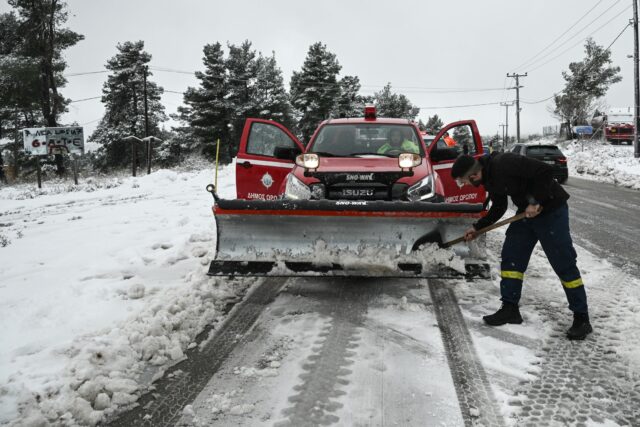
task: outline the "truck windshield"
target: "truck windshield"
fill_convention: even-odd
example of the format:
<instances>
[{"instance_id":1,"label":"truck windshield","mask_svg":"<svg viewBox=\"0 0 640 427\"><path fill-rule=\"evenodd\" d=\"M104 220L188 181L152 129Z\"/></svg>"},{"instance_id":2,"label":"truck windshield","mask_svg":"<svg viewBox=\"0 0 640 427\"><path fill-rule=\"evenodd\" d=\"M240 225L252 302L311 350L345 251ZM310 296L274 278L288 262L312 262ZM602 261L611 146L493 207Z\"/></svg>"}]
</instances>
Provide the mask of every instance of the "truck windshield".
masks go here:
<instances>
[{"instance_id":1,"label":"truck windshield","mask_svg":"<svg viewBox=\"0 0 640 427\"><path fill-rule=\"evenodd\" d=\"M391 157L397 157L402 152L417 153L424 157L424 149L415 129L409 125L402 125L367 123L357 124L327 124L321 128L308 152L323 154L338 157L346 157L371 155Z\"/></svg>"}]
</instances>

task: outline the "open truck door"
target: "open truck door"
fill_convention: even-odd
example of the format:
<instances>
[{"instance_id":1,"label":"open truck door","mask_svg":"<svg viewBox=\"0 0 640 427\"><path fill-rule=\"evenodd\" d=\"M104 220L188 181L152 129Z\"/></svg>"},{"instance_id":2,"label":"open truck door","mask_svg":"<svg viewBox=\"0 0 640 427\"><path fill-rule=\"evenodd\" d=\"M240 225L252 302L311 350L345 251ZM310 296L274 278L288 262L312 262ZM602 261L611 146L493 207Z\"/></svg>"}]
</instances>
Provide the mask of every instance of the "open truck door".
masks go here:
<instances>
[{"instance_id":1,"label":"open truck door","mask_svg":"<svg viewBox=\"0 0 640 427\"><path fill-rule=\"evenodd\" d=\"M292 133L285 127L271 120L255 119L247 119L243 130L236 162L236 190L238 199L274 200L279 198L282 184L295 164L295 157L304 151L304 147Z\"/></svg>"},{"instance_id":2,"label":"open truck door","mask_svg":"<svg viewBox=\"0 0 640 427\"><path fill-rule=\"evenodd\" d=\"M434 169L443 183L445 195L445 203L484 203L486 198L486 190L482 187L464 186L460 188L451 176L451 169L456 158L461 154L468 154L477 159L483 155L483 147L481 138L474 120L455 122L447 125L439 132L428 147L428 154Z\"/></svg>"}]
</instances>

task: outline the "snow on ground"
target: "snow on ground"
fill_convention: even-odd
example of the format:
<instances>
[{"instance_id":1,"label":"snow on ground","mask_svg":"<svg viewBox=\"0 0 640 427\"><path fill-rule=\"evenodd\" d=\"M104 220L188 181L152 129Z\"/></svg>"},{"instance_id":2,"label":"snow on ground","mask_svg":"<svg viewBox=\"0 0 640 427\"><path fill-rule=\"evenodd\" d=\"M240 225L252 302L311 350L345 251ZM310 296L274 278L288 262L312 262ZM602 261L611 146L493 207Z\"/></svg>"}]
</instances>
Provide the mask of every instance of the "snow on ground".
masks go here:
<instances>
[{"instance_id":1,"label":"snow on ground","mask_svg":"<svg viewBox=\"0 0 640 427\"><path fill-rule=\"evenodd\" d=\"M81 186L45 182L42 191L30 185L0 188L0 326L0 424L16 420L19 425L38 425L46 420L67 423L95 424L111 412L136 400L136 393L171 365L182 359L186 349L194 346L195 337L205 326L221 319L225 305L244 291L249 281L240 285L206 277L206 269L215 249L215 227L211 211L212 199L204 187L213 180L213 172L208 164L206 169L187 171L159 170L148 176L82 180ZM220 171L221 195L235 198L234 167L227 167Z\"/></svg>"},{"instance_id":2,"label":"snow on ground","mask_svg":"<svg viewBox=\"0 0 640 427\"><path fill-rule=\"evenodd\" d=\"M634 147L630 145L615 145L599 140L587 140L583 141L575 140L558 144L562 151L568 158L569 176L572 176L600 181L634 189L640 190L640 158L633 158ZM556 143L550 140L542 140L541 143Z\"/></svg>"},{"instance_id":3,"label":"snow on ground","mask_svg":"<svg viewBox=\"0 0 640 427\"><path fill-rule=\"evenodd\" d=\"M461 282L456 284L456 293L471 331L476 348L489 377L504 415L511 425L523 425L536 420L531 413L522 409L528 405L545 407L544 394L558 393L552 404L566 407L569 415L572 407L594 408L580 415L590 419L591 425L621 425L608 420L593 422L604 416L622 418L635 405L625 393L635 389L640 382L640 335L637 330L640 323L640 279L632 276L577 245L578 262L585 284L594 331L585 342L568 342L563 333L571 326L572 318L563 289L539 244L535 249L525 276L520 307L524 321L523 325L504 325L496 329L483 324L482 316L494 312L500 305L499 255L506 229L489 234L487 241L493 272L493 281ZM598 398L598 388L602 386L607 390ZM607 400L618 393L621 400Z\"/></svg>"},{"instance_id":4,"label":"snow on ground","mask_svg":"<svg viewBox=\"0 0 640 427\"><path fill-rule=\"evenodd\" d=\"M136 399L136 393L182 358L186 349L194 347L196 334L222 318L225 304L241 295L253 281L231 282L205 277L216 241L209 194L203 191L214 175L211 170L187 171L160 170L148 176L84 182L79 190L69 191L68 185L50 186L41 191L25 186L0 189L0 232L6 245L0 247L0 424L43 425L46 420L63 424L93 424ZM594 388L613 383L623 392L627 383L638 384L640 361L640 281L578 246L578 263L586 283L595 331L585 343L568 343L562 333L572 323L562 288L539 247L535 249L525 280L522 303L524 324L488 329L480 317L499 308L498 254L504 237L499 230L487 238L494 280L451 282L501 408L510 425L521 425L537 416L519 402L536 396L539 383L565 386L571 400L594 399ZM409 406L455 424L460 414L454 398L433 314L423 285L412 292L387 298L357 319L365 325L353 333L352 341L360 334L362 345L356 349L352 378L364 377L368 366L387 372L395 386L386 397L406 384L419 391L426 380L450 403L424 407L418 393ZM219 384L210 400L185 407L184 417L192 417L199 404L234 417L250 416L272 405L274 420L284 411L277 398L292 392L304 365L283 369L284 364L306 359L334 309L329 300L323 316L302 316L293 309L296 297L291 293L269 312L277 319L289 315L289 321L273 331L279 340L268 344L257 362L234 365L232 375L236 379L260 379L273 393L262 395L261 401L248 399L248 389L226 389ZM368 332L383 329L398 341L420 342L428 354L419 360L406 354L400 359L393 345L380 354L380 338ZM234 168L220 171L221 196L233 199ZM371 392L353 384L342 398L347 405L354 393L371 402ZM591 363L588 377L580 378L572 369ZM567 143L570 165L578 157ZM612 413L619 409L604 401L599 404ZM416 369L432 372L431 376L413 376ZM402 406L388 410L402 416ZM348 404L340 416L347 420ZM571 405L561 395L557 402ZM362 421L356 413L349 415L355 421ZM304 281L295 286L308 290Z\"/></svg>"}]
</instances>

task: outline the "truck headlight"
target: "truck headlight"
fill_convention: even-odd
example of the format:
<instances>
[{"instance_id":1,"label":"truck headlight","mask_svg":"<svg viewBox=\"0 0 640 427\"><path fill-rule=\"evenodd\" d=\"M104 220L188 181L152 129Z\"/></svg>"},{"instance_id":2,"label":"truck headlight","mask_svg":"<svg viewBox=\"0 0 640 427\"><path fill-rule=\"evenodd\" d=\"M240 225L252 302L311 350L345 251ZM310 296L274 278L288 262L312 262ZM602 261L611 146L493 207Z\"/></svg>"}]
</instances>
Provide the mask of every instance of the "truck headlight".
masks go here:
<instances>
[{"instance_id":1,"label":"truck headlight","mask_svg":"<svg viewBox=\"0 0 640 427\"><path fill-rule=\"evenodd\" d=\"M429 175L423 179L412 186L407 190L407 196L410 201L422 201L427 200L435 196L435 185L433 175Z\"/></svg>"},{"instance_id":2,"label":"truck headlight","mask_svg":"<svg viewBox=\"0 0 640 427\"><path fill-rule=\"evenodd\" d=\"M319 155L312 153L307 153L305 154L301 154L296 157L296 164L299 166L304 168L308 170L316 170L319 165Z\"/></svg>"},{"instance_id":3,"label":"truck headlight","mask_svg":"<svg viewBox=\"0 0 640 427\"><path fill-rule=\"evenodd\" d=\"M301 181L292 173L290 173L287 178L285 190L285 199L307 200L311 198L311 191L308 186Z\"/></svg>"},{"instance_id":4,"label":"truck headlight","mask_svg":"<svg viewBox=\"0 0 640 427\"><path fill-rule=\"evenodd\" d=\"M399 167L402 169L410 169L417 166L421 164L422 160L418 154L410 153L401 153L398 158Z\"/></svg>"}]
</instances>

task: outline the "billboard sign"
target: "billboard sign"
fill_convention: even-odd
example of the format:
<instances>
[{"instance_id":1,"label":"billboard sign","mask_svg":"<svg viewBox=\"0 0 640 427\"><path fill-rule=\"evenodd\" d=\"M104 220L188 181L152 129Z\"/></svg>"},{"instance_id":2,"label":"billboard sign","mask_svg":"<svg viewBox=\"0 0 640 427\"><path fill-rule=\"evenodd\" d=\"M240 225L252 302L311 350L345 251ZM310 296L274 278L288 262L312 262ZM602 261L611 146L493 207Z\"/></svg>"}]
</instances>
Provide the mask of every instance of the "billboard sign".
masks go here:
<instances>
[{"instance_id":1,"label":"billboard sign","mask_svg":"<svg viewBox=\"0 0 640 427\"><path fill-rule=\"evenodd\" d=\"M578 134L579 135L592 135L593 133L593 127L591 126L575 126L574 129L574 133Z\"/></svg>"},{"instance_id":2,"label":"billboard sign","mask_svg":"<svg viewBox=\"0 0 640 427\"><path fill-rule=\"evenodd\" d=\"M23 134L24 148L26 153L33 155L70 154L84 154L84 138L83 127L75 127L62 127L34 128L22 129Z\"/></svg>"}]
</instances>

